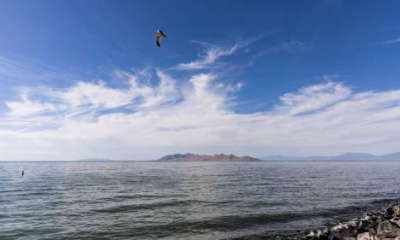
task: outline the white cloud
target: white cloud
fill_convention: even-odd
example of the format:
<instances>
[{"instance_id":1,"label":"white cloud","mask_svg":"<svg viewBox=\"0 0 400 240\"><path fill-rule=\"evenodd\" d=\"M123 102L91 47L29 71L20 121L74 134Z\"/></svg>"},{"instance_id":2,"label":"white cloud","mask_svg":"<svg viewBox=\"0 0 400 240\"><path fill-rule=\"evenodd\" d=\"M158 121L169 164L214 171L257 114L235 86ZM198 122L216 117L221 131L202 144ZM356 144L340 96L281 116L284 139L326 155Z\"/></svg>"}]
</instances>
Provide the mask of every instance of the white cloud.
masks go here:
<instances>
[{"instance_id":1,"label":"white cloud","mask_svg":"<svg viewBox=\"0 0 400 240\"><path fill-rule=\"evenodd\" d=\"M211 68L215 68L219 66L217 63L218 60L223 57L232 55L238 51L242 49L246 48L251 44L259 40L265 36L260 34L260 36L243 41L238 42L231 46L212 45L212 44L196 41L192 41L206 47L205 52L199 55L200 59L186 63L181 63L177 65L174 69L179 70L198 70Z\"/></svg>"},{"instance_id":2,"label":"white cloud","mask_svg":"<svg viewBox=\"0 0 400 240\"><path fill-rule=\"evenodd\" d=\"M287 93L280 97L282 105L277 108L292 115L293 115L311 112L323 109L338 102L342 101L350 96L351 90L340 83L332 82L327 82L327 83L305 87L294 93Z\"/></svg>"},{"instance_id":3,"label":"white cloud","mask_svg":"<svg viewBox=\"0 0 400 240\"><path fill-rule=\"evenodd\" d=\"M180 70L198 70L212 67L216 66L212 66L218 59L224 56L228 56L231 55L241 48L241 46L237 44L236 44L231 47L227 48L225 48L216 46L212 46L208 48L204 54L199 55L200 59L187 63L181 63L176 66L175 69Z\"/></svg>"},{"instance_id":4,"label":"white cloud","mask_svg":"<svg viewBox=\"0 0 400 240\"><path fill-rule=\"evenodd\" d=\"M279 99L279 103L274 107L261 112L239 113L232 108L235 94L242 87L240 83L236 85L219 83L218 74L202 73L194 74L180 84L172 77L160 70L156 70L158 85L150 84L151 72L147 70L134 73L119 71L114 74L126 82L126 88L114 88L103 82L79 82L69 88L59 89L47 87L25 88L20 91L20 100L6 102L10 110L0 121L0 159L17 160L42 159L47 160L55 159L62 160L92 157L109 157L115 159L153 159L172 152L184 152L213 153L224 152L242 155L291 154L333 154L351 151L361 151L379 153L397 151L400 144L400 90L376 92L354 92L347 86L330 78L326 82L301 88L296 91L284 94Z\"/></svg>"},{"instance_id":5,"label":"white cloud","mask_svg":"<svg viewBox=\"0 0 400 240\"><path fill-rule=\"evenodd\" d=\"M14 101L6 102L7 107L10 109L10 113L8 113L12 116L21 117L29 116L42 113L48 111L55 111L57 107L53 104L49 103L43 103L30 100L28 95L28 91L21 91L21 101Z\"/></svg>"},{"instance_id":6,"label":"white cloud","mask_svg":"<svg viewBox=\"0 0 400 240\"><path fill-rule=\"evenodd\" d=\"M202 70L195 73L188 71L185 78L176 71L167 72L159 69L147 69L130 72L118 70L112 75L125 85L117 87L112 86L105 81L79 81L65 88L58 88L47 85L28 87L27 83L20 89L18 98L4 101L7 111L0 116L0 160L66 160L96 157L137 160L152 159L175 152L216 153L222 152L258 156L273 154L294 155L331 155L350 151L380 153L399 151L400 139L400 90L355 92L344 83L338 81L338 76L324 75L319 84L305 86L295 91L284 93L277 99L278 103L270 108L259 111L237 111L234 107L240 104L236 97L238 92L244 87L243 83L220 81L220 73L214 68L222 66L221 59L246 49L250 44L263 36L244 42L240 42L228 47L200 43L208 49L200 59L189 63L178 64L175 70ZM9 77L16 80L29 79L29 68L1 59L8 66L0 69L0 78ZM276 47L274 51L289 51L293 48L304 46L299 42L290 42ZM46 81L47 77L39 73L34 78ZM178 81L172 74L180 76Z\"/></svg>"}]
</instances>

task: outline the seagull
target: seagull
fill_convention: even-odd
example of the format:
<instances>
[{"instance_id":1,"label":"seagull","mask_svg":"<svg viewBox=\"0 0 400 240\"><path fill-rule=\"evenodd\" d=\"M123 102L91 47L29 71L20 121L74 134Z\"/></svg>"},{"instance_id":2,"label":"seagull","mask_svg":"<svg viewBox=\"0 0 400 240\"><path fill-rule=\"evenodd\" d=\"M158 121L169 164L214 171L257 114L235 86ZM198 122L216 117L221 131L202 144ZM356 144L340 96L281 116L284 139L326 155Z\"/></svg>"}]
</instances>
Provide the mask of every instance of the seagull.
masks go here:
<instances>
[{"instance_id":1,"label":"seagull","mask_svg":"<svg viewBox=\"0 0 400 240\"><path fill-rule=\"evenodd\" d=\"M162 30L158 30L155 32L155 36L156 44L159 48L161 46L161 42L160 42L162 37L168 38L169 37L165 34L164 33Z\"/></svg>"}]
</instances>

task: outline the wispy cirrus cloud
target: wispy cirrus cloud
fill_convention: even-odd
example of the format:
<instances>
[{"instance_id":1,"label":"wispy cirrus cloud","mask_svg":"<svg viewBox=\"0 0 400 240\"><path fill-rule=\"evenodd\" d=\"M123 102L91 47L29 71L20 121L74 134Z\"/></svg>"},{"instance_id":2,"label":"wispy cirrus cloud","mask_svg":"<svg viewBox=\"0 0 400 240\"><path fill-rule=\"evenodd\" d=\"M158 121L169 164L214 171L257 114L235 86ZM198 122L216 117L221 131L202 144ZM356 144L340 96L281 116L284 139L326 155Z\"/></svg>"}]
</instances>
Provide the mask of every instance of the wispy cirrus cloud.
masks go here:
<instances>
[{"instance_id":1,"label":"wispy cirrus cloud","mask_svg":"<svg viewBox=\"0 0 400 240\"><path fill-rule=\"evenodd\" d=\"M45 66L40 66L36 64L21 64L20 62L14 61L0 56L0 82L7 82L19 84L27 84L30 82L39 82L48 81L52 79L62 78L66 78L66 75L54 70L49 67Z\"/></svg>"},{"instance_id":2,"label":"wispy cirrus cloud","mask_svg":"<svg viewBox=\"0 0 400 240\"><path fill-rule=\"evenodd\" d=\"M383 41L378 44L382 45L390 45L400 43L400 37L398 38L389 40Z\"/></svg>"},{"instance_id":3,"label":"wispy cirrus cloud","mask_svg":"<svg viewBox=\"0 0 400 240\"><path fill-rule=\"evenodd\" d=\"M179 70L203 70L209 68L214 68L218 67L217 61L223 57L232 55L242 49L246 48L251 44L262 39L265 35L261 35L244 41L239 41L234 44L230 46L222 45L216 45L198 41L192 41L203 46L206 48L205 51L198 55L199 59L197 60L186 63L181 63L174 67L174 69Z\"/></svg>"},{"instance_id":4,"label":"wispy cirrus cloud","mask_svg":"<svg viewBox=\"0 0 400 240\"><path fill-rule=\"evenodd\" d=\"M320 110L335 104L348 98L351 94L351 90L347 87L345 87L342 83L336 82L326 82L328 83L310 86L301 88L296 92L291 93L287 93L280 97L281 105L277 107L283 112L287 113L291 115L302 114L306 114L311 112Z\"/></svg>"}]
</instances>

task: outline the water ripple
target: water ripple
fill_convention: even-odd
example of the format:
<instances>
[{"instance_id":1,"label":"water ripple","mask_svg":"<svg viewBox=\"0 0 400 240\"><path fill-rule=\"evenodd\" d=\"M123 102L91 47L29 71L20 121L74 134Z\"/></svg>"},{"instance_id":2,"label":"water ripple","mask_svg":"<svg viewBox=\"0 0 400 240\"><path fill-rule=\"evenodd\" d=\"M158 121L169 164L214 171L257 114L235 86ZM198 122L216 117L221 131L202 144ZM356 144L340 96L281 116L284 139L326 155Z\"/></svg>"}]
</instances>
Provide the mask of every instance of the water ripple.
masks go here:
<instances>
[{"instance_id":1,"label":"water ripple","mask_svg":"<svg viewBox=\"0 0 400 240\"><path fill-rule=\"evenodd\" d=\"M331 220L358 213L364 208L386 204L400 197L400 162L295 162L236 163L156 163L116 162L0 162L0 239L168 239L225 239L274 233L286 233L300 229L317 227L326 224ZM20 171L23 167L26 176L20 177Z\"/></svg>"}]
</instances>

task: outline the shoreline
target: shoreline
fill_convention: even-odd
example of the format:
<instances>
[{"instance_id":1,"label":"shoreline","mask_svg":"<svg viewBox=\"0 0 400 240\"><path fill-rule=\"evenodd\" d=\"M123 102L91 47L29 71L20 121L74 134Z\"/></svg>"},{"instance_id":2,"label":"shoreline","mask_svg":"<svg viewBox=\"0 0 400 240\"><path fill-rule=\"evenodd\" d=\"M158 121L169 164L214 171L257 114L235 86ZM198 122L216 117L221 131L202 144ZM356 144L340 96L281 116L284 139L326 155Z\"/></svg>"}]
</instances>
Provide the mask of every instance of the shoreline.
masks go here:
<instances>
[{"instance_id":1,"label":"shoreline","mask_svg":"<svg viewBox=\"0 0 400 240\"><path fill-rule=\"evenodd\" d=\"M331 223L325 227L309 230L298 231L297 233L288 235L279 234L260 236L246 236L235 238L233 240L400 240L400 199L391 204L381 208L377 208L360 213L360 216L349 220L343 220Z\"/></svg>"}]
</instances>

